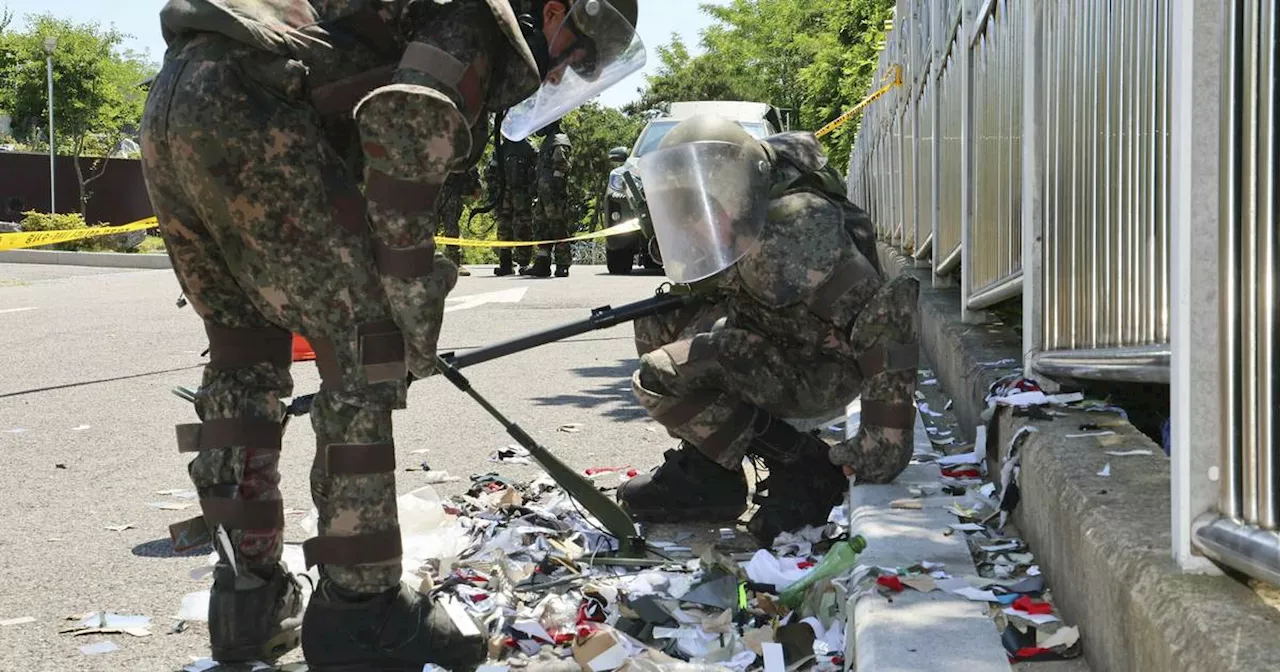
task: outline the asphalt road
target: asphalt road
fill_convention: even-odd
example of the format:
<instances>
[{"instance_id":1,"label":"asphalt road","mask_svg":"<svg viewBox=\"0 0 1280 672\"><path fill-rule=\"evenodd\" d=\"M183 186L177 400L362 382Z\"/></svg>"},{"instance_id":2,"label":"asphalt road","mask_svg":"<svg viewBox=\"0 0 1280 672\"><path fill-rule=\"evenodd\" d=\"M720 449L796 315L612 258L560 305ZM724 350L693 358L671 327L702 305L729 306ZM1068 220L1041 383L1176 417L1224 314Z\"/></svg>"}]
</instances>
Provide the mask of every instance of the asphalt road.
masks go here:
<instances>
[{"instance_id":1,"label":"asphalt road","mask_svg":"<svg viewBox=\"0 0 1280 672\"><path fill-rule=\"evenodd\" d=\"M197 386L206 340L197 315L173 305L180 291L171 272L0 264L0 582L0 623L29 616L36 621L0 626L0 670L174 670L208 653L204 624L170 635L182 595L208 588L208 580L193 580L190 572L206 565L206 553L174 557L166 526L199 513L195 506L184 511L158 510L148 503L184 501L156 493L191 488L184 466L190 459L177 453L173 426L197 420L189 404L170 394L175 385ZM473 385L572 466L652 466L673 443L635 404L628 381L636 359L630 327L624 325L468 368ZM571 278L541 280L493 277L488 268L474 267L476 276L461 279L451 298L441 341L442 350L468 348L586 317L594 306L624 303L651 295L662 276L608 276L602 267L574 267ZM412 386L408 409L395 414L400 492L421 486L425 473L404 470L423 461L462 477L496 470L509 477L532 479L537 468L488 463L490 453L511 442L499 425L446 381L435 377ZM309 422L294 422L286 433L281 466L286 509L310 510L308 472L315 444ZM94 611L151 616L151 636L59 634L69 615ZM294 366L295 393L314 392L319 382L312 362ZM87 656L78 647L107 640L120 647L111 653ZM287 515L287 542L305 539L297 514ZM439 486L444 495L462 491L461 484ZM582 423L580 432L557 431L568 423Z\"/></svg>"}]
</instances>

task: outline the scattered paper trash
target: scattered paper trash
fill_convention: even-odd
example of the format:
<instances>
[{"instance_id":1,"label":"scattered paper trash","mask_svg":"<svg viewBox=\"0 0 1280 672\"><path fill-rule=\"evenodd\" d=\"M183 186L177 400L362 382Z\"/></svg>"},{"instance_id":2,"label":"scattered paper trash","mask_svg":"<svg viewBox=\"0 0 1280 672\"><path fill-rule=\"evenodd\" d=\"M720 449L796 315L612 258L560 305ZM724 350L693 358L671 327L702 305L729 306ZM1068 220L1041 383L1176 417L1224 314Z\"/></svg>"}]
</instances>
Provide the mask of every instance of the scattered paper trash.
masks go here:
<instances>
[{"instance_id":1,"label":"scattered paper trash","mask_svg":"<svg viewBox=\"0 0 1280 672\"><path fill-rule=\"evenodd\" d=\"M122 532L134 528L133 524L125 524L121 525L107 526L103 529L110 531L117 532Z\"/></svg>"},{"instance_id":2,"label":"scattered paper trash","mask_svg":"<svg viewBox=\"0 0 1280 672\"><path fill-rule=\"evenodd\" d=\"M180 606L175 618L184 621L191 621L208 622L210 595L209 589L186 594L182 599Z\"/></svg>"},{"instance_id":3,"label":"scattered paper trash","mask_svg":"<svg viewBox=\"0 0 1280 672\"><path fill-rule=\"evenodd\" d=\"M0 620L0 627L6 627L20 625L37 621L34 617L26 616L28 617L20 617L2 620Z\"/></svg>"},{"instance_id":4,"label":"scattered paper trash","mask_svg":"<svg viewBox=\"0 0 1280 672\"><path fill-rule=\"evenodd\" d=\"M148 506L156 509L174 511L184 510L194 505L194 503L170 502L152 502L147 504Z\"/></svg>"},{"instance_id":5,"label":"scattered paper trash","mask_svg":"<svg viewBox=\"0 0 1280 672\"><path fill-rule=\"evenodd\" d=\"M1134 450L1116 451L1105 451L1108 455L1120 457L1136 456L1141 455L1154 455L1153 451L1145 449L1132 449Z\"/></svg>"},{"instance_id":6,"label":"scattered paper trash","mask_svg":"<svg viewBox=\"0 0 1280 672\"><path fill-rule=\"evenodd\" d=\"M1111 465L1107 462L1102 469L1098 473L1097 471L1097 476L1104 477L1109 477L1111 474Z\"/></svg>"},{"instance_id":7,"label":"scattered paper trash","mask_svg":"<svg viewBox=\"0 0 1280 672\"><path fill-rule=\"evenodd\" d=\"M75 431L78 432L87 430L91 428L90 425L81 425L71 429L71 431Z\"/></svg>"},{"instance_id":8,"label":"scattered paper trash","mask_svg":"<svg viewBox=\"0 0 1280 672\"><path fill-rule=\"evenodd\" d=\"M1082 433L1070 434L1065 435L1065 438L1092 438L1110 436L1114 436L1116 432L1108 430L1103 430L1101 431L1095 431Z\"/></svg>"},{"instance_id":9,"label":"scattered paper trash","mask_svg":"<svg viewBox=\"0 0 1280 672\"><path fill-rule=\"evenodd\" d=\"M584 426L583 423L567 423L558 427L558 431L568 433L576 433L581 431Z\"/></svg>"}]
</instances>

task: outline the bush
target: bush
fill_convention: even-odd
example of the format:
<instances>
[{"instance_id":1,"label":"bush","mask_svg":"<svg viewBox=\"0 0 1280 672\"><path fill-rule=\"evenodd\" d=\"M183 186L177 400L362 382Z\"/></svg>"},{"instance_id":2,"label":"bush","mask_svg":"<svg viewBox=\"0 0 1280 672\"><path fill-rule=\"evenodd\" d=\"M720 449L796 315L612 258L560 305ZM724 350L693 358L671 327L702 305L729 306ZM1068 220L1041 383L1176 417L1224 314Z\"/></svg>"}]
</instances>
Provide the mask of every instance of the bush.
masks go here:
<instances>
[{"instance_id":1,"label":"bush","mask_svg":"<svg viewBox=\"0 0 1280 672\"><path fill-rule=\"evenodd\" d=\"M80 213L44 213L33 211L24 212L24 218L21 224L22 232L59 231L107 226L101 222L88 227ZM70 251L128 251L137 245L140 241L137 236L127 233L113 235L99 236L44 246L38 249Z\"/></svg>"}]
</instances>

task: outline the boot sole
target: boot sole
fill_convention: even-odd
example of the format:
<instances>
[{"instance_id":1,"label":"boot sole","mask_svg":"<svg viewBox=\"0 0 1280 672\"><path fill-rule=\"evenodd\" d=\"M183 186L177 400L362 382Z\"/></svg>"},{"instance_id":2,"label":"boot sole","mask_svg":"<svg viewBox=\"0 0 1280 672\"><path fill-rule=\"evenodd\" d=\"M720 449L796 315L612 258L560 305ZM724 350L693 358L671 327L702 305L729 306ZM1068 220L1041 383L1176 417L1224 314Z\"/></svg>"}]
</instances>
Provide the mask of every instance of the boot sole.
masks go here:
<instances>
[{"instance_id":1,"label":"boot sole","mask_svg":"<svg viewBox=\"0 0 1280 672\"><path fill-rule=\"evenodd\" d=\"M711 522L720 522L735 521L748 507L744 504L733 506L675 510L667 509L658 509L646 510L628 509L629 513L639 522L656 523Z\"/></svg>"},{"instance_id":2,"label":"boot sole","mask_svg":"<svg viewBox=\"0 0 1280 672\"><path fill-rule=\"evenodd\" d=\"M211 654L212 659L219 663L226 664L245 663L255 661L272 661L299 647L301 643L301 630L296 628L278 634L270 638L262 645L232 649L212 649Z\"/></svg>"}]
</instances>

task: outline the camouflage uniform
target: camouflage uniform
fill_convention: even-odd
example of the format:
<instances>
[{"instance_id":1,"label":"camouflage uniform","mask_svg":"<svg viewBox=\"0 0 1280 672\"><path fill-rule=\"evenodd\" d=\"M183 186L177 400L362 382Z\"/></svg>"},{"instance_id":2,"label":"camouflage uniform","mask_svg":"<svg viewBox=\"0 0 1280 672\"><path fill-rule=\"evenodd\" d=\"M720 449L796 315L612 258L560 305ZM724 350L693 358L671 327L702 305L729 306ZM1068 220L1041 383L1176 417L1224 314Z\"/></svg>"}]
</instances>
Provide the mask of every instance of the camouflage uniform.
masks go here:
<instances>
[{"instance_id":1,"label":"camouflage uniform","mask_svg":"<svg viewBox=\"0 0 1280 672\"><path fill-rule=\"evenodd\" d=\"M445 182L437 209L439 220L439 232L448 237L456 238L460 236L460 220L465 200L473 200L480 187L479 174L474 167L466 171L451 173ZM455 245L446 246L445 255L457 266L462 266L462 248Z\"/></svg>"},{"instance_id":2,"label":"camouflage uniform","mask_svg":"<svg viewBox=\"0 0 1280 672\"><path fill-rule=\"evenodd\" d=\"M490 162L488 185L492 190L498 177L496 171L501 169L504 189L497 210L498 225L497 236L500 241L533 241L533 210L536 182L536 151L529 139L519 142L503 141L503 166L497 166L495 161ZM533 253L530 246L512 248L499 248L498 253L501 265L508 266L513 262L520 266L527 266L531 261Z\"/></svg>"},{"instance_id":3,"label":"camouflage uniform","mask_svg":"<svg viewBox=\"0 0 1280 672\"><path fill-rule=\"evenodd\" d=\"M569 237L568 222L568 177L571 167L571 144L568 135L557 130L545 136L539 148L537 171L538 196L534 226L534 237L538 240L555 240ZM540 257L553 256L553 262L559 268L567 269L572 264L572 249L569 243L540 246L537 253Z\"/></svg>"},{"instance_id":4,"label":"camouflage uniform","mask_svg":"<svg viewBox=\"0 0 1280 672\"><path fill-rule=\"evenodd\" d=\"M283 398L292 395L290 332L299 333L313 344L323 382L311 414L317 449L311 473L313 499L319 511L319 536L304 544L308 564L320 564L324 576L351 592L373 593L399 586L401 549L396 506L392 410L405 407L407 369L420 376L430 372L446 295L456 282L456 267L434 249L436 195L449 172L473 165L486 137L485 110L508 108L538 88L539 73L506 2L472 0L443 4L390 0L372 3L355 0L174 0L160 14L168 47L164 66L150 91L142 124L143 171L166 246L184 293L204 321L210 344L210 358L195 404L200 423L178 427L179 448L197 454L189 467L205 515L174 532L194 541L206 527L226 527L238 566L265 574L280 560L283 523L278 468Z\"/></svg>"},{"instance_id":5,"label":"camouflage uniform","mask_svg":"<svg viewBox=\"0 0 1280 672\"><path fill-rule=\"evenodd\" d=\"M634 327L641 365L633 377L633 390L644 407L671 432L726 469L739 469L745 454L770 454L759 443L761 428L778 418L836 417L853 397L862 396L862 425L857 437L832 449L826 457L834 464L851 466L860 482L885 483L900 474L911 458L917 340L914 319L918 285L909 277L886 283L876 255L874 227L866 213L844 199L842 186L810 133L783 133L763 141L775 169L770 206L758 245L720 276L705 307L639 320Z\"/></svg>"}]
</instances>

